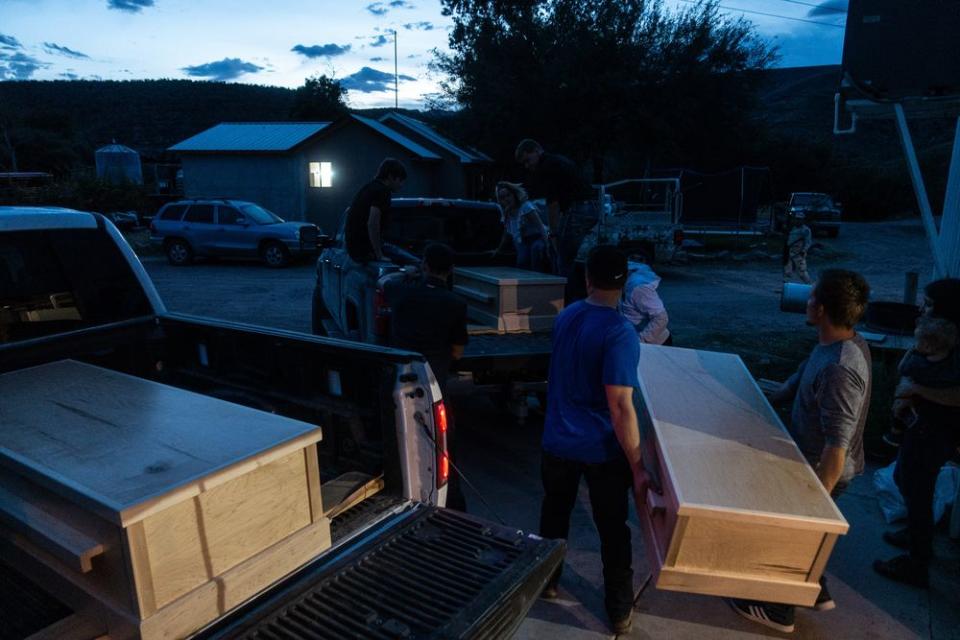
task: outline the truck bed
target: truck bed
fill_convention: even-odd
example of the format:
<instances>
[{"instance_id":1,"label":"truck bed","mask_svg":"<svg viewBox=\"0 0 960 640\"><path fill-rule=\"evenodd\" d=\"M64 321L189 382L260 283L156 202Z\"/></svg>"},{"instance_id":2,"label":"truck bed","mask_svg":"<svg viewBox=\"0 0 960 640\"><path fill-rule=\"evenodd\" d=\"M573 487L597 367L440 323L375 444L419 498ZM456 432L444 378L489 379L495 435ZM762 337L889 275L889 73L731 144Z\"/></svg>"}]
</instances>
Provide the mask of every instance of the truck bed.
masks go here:
<instances>
[{"instance_id":1,"label":"truck bed","mask_svg":"<svg viewBox=\"0 0 960 640\"><path fill-rule=\"evenodd\" d=\"M462 372L493 371L538 371L546 373L552 347L551 332L538 333L492 334L470 335L463 357L457 362L457 369Z\"/></svg>"}]
</instances>

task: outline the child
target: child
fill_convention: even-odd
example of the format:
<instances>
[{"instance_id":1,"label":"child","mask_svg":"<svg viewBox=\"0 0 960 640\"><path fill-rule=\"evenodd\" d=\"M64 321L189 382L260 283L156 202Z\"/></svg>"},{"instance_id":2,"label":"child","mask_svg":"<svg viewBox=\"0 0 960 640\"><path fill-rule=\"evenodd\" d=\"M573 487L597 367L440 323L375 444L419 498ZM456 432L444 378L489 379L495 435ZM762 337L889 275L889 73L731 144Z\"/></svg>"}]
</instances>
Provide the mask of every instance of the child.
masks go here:
<instances>
[{"instance_id":1,"label":"child","mask_svg":"<svg viewBox=\"0 0 960 640\"><path fill-rule=\"evenodd\" d=\"M812 245L812 233L809 227L804 223L804 215L800 213L790 215L790 229L788 233L784 250L783 260L784 264L783 277L784 282L788 282L794 270L803 283L809 284L813 282L807 271L806 259L807 253Z\"/></svg>"},{"instance_id":2,"label":"child","mask_svg":"<svg viewBox=\"0 0 960 640\"><path fill-rule=\"evenodd\" d=\"M945 388L954 387L960 384L960 372L957 361L959 354L954 351L957 345L958 337L957 326L951 321L941 318L922 316L917 321L915 332L916 345L905 354L898 367L900 376L910 382L933 388ZM894 422L889 432L884 435L884 440L893 446L899 446L904 430L913 424L918 419L918 401L912 397L897 397L893 404ZM943 418L951 409L920 400L919 404L934 415L934 419Z\"/></svg>"}]
</instances>

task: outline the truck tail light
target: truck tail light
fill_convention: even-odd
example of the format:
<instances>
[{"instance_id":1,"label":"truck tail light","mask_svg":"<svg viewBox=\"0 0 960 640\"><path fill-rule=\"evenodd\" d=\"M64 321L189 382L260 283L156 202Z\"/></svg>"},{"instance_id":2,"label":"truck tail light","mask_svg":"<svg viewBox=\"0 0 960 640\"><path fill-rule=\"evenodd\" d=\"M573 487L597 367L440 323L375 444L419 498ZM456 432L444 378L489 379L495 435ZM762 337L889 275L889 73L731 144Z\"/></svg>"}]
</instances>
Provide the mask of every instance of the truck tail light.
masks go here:
<instances>
[{"instance_id":1,"label":"truck tail light","mask_svg":"<svg viewBox=\"0 0 960 640\"><path fill-rule=\"evenodd\" d=\"M382 288L377 288L374 293L373 298L373 332L375 336L385 338L388 336L391 311L384 292Z\"/></svg>"},{"instance_id":2,"label":"truck tail light","mask_svg":"<svg viewBox=\"0 0 960 640\"><path fill-rule=\"evenodd\" d=\"M676 247L682 246L684 239L684 233L682 229L676 229L673 234L673 241Z\"/></svg>"},{"instance_id":3,"label":"truck tail light","mask_svg":"<svg viewBox=\"0 0 960 640\"><path fill-rule=\"evenodd\" d=\"M436 402L433 406L433 413L435 432L437 463L437 485L438 489L446 485L449 479L450 467L450 461L447 449L447 430L448 426L446 409L443 400Z\"/></svg>"}]
</instances>

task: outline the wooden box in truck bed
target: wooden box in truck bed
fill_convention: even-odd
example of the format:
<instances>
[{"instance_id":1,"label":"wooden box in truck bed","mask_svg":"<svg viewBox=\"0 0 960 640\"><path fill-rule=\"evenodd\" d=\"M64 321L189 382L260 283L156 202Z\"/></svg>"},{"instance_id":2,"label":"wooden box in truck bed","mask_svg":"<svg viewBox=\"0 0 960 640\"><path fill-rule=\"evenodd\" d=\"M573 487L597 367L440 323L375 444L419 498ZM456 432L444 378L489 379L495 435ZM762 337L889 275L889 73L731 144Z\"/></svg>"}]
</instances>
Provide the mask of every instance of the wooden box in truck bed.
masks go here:
<instances>
[{"instance_id":1,"label":"wooden box in truck bed","mask_svg":"<svg viewBox=\"0 0 960 640\"><path fill-rule=\"evenodd\" d=\"M467 303L469 320L484 327L488 327L499 332L530 332L551 331L556 315L563 309L566 278L508 267L458 267L454 270L453 291Z\"/></svg>"},{"instance_id":2,"label":"wooden box in truck bed","mask_svg":"<svg viewBox=\"0 0 960 640\"><path fill-rule=\"evenodd\" d=\"M0 375L0 545L30 571L61 584L42 586L72 594L83 592L99 605L110 622L111 637L176 638L190 634L305 563L330 545L329 520L323 517L316 446L322 435L319 427L74 361L62 361Z\"/></svg>"},{"instance_id":3,"label":"wooden box in truck bed","mask_svg":"<svg viewBox=\"0 0 960 640\"><path fill-rule=\"evenodd\" d=\"M811 606L820 590L818 583L837 537L846 533L848 525L753 380L738 355L643 345L639 365L642 403L639 412L645 464L653 472L663 496L650 494L642 521L657 588Z\"/></svg>"}]
</instances>

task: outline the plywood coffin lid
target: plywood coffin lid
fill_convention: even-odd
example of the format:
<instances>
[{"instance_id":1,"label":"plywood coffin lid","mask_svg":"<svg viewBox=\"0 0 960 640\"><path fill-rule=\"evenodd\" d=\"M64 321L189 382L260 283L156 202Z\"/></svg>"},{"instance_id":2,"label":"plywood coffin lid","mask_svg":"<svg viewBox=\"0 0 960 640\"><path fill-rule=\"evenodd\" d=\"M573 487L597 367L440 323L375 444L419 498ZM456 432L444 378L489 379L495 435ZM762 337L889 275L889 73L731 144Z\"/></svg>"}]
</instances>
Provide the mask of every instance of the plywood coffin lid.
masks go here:
<instances>
[{"instance_id":1,"label":"plywood coffin lid","mask_svg":"<svg viewBox=\"0 0 960 640\"><path fill-rule=\"evenodd\" d=\"M728 519L752 520L840 533L848 531L847 523L765 398L738 356L724 353L643 345L638 368L642 397L659 441L662 456L678 498L680 515L715 515Z\"/></svg>"},{"instance_id":2,"label":"plywood coffin lid","mask_svg":"<svg viewBox=\"0 0 960 640\"><path fill-rule=\"evenodd\" d=\"M124 526L322 439L319 427L79 362L66 360L0 375L0 463L114 522Z\"/></svg>"},{"instance_id":3,"label":"plywood coffin lid","mask_svg":"<svg viewBox=\"0 0 960 640\"><path fill-rule=\"evenodd\" d=\"M562 285L566 284L566 278L510 267L454 267L454 277L470 278L499 285Z\"/></svg>"}]
</instances>

